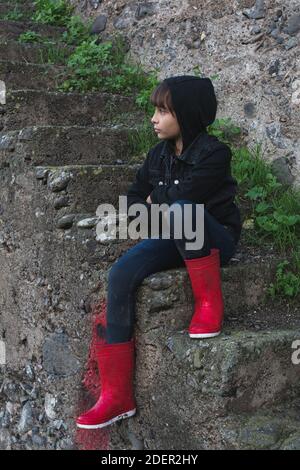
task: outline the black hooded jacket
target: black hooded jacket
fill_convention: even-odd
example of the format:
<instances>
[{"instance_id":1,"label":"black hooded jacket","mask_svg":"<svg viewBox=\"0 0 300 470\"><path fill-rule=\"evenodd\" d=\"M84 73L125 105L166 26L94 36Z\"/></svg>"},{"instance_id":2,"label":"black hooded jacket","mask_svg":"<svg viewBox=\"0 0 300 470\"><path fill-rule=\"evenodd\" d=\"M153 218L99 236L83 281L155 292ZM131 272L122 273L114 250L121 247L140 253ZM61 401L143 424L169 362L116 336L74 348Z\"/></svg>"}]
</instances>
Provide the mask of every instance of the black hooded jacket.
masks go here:
<instances>
[{"instance_id":1,"label":"black hooded jacket","mask_svg":"<svg viewBox=\"0 0 300 470\"><path fill-rule=\"evenodd\" d=\"M153 203L170 205L177 200L185 199L204 204L204 208L229 230L237 244L240 237L242 223L239 209L234 202L235 195L237 191L237 181L231 176L231 162L232 154L229 146L207 133L206 127L214 122L217 110L217 102L212 82L209 78L202 78L185 75L164 79L170 90L173 105L180 128L183 146L180 156L175 155L175 149L173 140L163 140L149 150L144 163L137 173L135 182L130 186L127 195L127 208L137 202L144 204L150 213L150 205L145 201L149 195Z\"/></svg>"}]
</instances>

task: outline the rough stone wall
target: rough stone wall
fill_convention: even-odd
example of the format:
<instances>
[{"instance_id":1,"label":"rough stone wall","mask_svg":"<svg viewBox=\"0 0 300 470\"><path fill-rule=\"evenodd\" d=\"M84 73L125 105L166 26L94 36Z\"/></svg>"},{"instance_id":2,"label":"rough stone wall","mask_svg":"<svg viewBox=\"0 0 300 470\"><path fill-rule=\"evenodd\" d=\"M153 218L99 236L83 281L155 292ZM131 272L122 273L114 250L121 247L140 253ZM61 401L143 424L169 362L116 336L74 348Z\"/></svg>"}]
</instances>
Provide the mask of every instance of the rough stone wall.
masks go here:
<instances>
[{"instance_id":1,"label":"rough stone wall","mask_svg":"<svg viewBox=\"0 0 300 470\"><path fill-rule=\"evenodd\" d=\"M246 143L251 145L260 140L265 159L273 162L281 180L296 184L300 183L300 135L299 131L300 75L299 33L300 29L300 6L297 0L276 1L266 0L221 0L217 2L209 0L161 0L149 2L142 1L104 0L73 0L78 12L85 17L95 17L95 31L99 32L104 40L117 31L127 36L130 47L129 55L135 62L139 63L148 71L158 67L158 78L162 79L169 75L194 74L196 68L205 76L219 76L214 82L219 105L217 117L229 117L243 129Z\"/></svg>"},{"instance_id":2,"label":"rough stone wall","mask_svg":"<svg viewBox=\"0 0 300 470\"><path fill-rule=\"evenodd\" d=\"M232 448L299 449L299 389L300 365L291 361L292 345L300 336L299 303L293 306L286 302L265 302L266 288L274 277L277 260L269 247L266 254L248 248L243 239L228 267L222 269L222 286L225 303L225 327L222 335L212 341L196 342L188 338L185 332L193 311L193 297L188 274L184 268L157 273L144 280L137 293L136 360L135 386L138 409L136 416L103 431L83 433L75 427L75 417L93 404L97 391L86 386L95 384L89 352L92 327L104 309L100 301L106 297L108 272L112 263L137 241L131 240L97 240L95 230L95 212L99 203L108 202L117 207L118 196L125 193L136 172L128 139L143 117L130 98L104 93L80 95L53 91L56 76L62 69L40 63L39 47L17 43L18 34L28 29L28 23L0 21L0 80L5 87L1 88L0 122L0 348L5 346L6 361L0 356L0 449L69 449L73 448L114 449L212 449ZM56 37L60 29L43 25L31 25L46 37ZM138 26L154 20L154 15L136 20ZM231 109L237 109L236 98Z\"/></svg>"}]
</instances>

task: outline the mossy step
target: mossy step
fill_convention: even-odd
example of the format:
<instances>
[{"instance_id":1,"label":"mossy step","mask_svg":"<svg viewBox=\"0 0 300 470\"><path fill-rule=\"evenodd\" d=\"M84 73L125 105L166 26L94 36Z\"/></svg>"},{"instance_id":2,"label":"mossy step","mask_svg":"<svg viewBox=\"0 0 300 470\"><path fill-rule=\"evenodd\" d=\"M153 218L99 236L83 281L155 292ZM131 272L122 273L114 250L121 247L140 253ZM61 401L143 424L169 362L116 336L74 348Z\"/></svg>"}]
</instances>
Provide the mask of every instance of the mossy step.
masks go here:
<instances>
[{"instance_id":1,"label":"mossy step","mask_svg":"<svg viewBox=\"0 0 300 470\"><path fill-rule=\"evenodd\" d=\"M290 433L295 433L299 425L299 414L294 404L300 398L299 391L300 367L292 363L292 345L299 337L300 331L288 330L266 331L257 333L252 331L225 331L218 337L202 340L189 338L187 331L167 332L184 322L186 329L191 318L185 317L183 322L178 316L176 326L169 327L173 317L172 312L155 313L145 329L147 313L145 306L146 298L137 305L135 334L137 351L136 374L136 402L141 403L140 412L143 417L143 423L136 420L130 424L129 430L131 434L146 440L148 448L157 448L158 443L163 449L179 449L180 442L175 430L180 421L183 448L242 448L254 445L255 439L261 436L261 442L256 441L257 448L269 448L269 446L282 445L288 435L288 429L291 424ZM276 408L282 406L283 414L276 412ZM177 436L175 444L170 436ZM153 434L147 431L151 425Z\"/></svg>"},{"instance_id":2,"label":"mossy step","mask_svg":"<svg viewBox=\"0 0 300 470\"><path fill-rule=\"evenodd\" d=\"M32 21L22 21L4 20L0 20L0 38L11 39L16 39L23 33L29 31L33 31L41 35L43 38L60 39L64 31L66 31L66 28L62 27L53 26Z\"/></svg>"},{"instance_id":3,"label":"mossy step","mask_svg":"<svg viewBox=\"0 0 300 470\"><path fill-rule=\"evenodd\" d=\"M66 67L62 66L54 65L40 64L22 63L11 61L6 61L0 60L0 80L5 82L6 89L7 91L17 89L30 89L43 90L56 89L59 84L61 84L66 76Z\"/></svg>"},{"instance_id":4,"label":"mossy step","mask_svg":"<svg viewBox=\"0 0 300 470\"><path fill-rule=\"evenodd\" d=\"M184 362L186 370L193 375L199 384L199 390L203 395L210 396L214 399L226 400L226 410L238 412L253 411L267 405L271 405L299 397L300 367L293 363L292 356L294 350L292 346L300 338L300 328L296 330L277 330L256 332L250 331L237 331L225 330L221 335L210 340L193 340L185 333L176 332L167 339L167 346L176 361Z\"/></svg>"},{"instance_id":5,"label":"mossy step","mask_svg":"<svg viewBox=\"0 0 300 470\"><path fill-rule=\"evenodd\" d=\"M34 11L34 7L32 3L30 2L26 3L22 3L12 2L11 3L7 2L0 2L0 20L4 16L10 13L15 12L24 14L24 16L28 18L28 17L32 15Z\"/></svg>"},{"instance_id":6,"label":"mossy step","mask_svg":"<svg viewBox=\"0 0 300 470\"><path fill-rule=\"evenodd\" d=\"M135 156L132 151L132 139L139 131L138 127L128 127L115 125L115 127L96 127L62 126L31 127L25 128L20 131L12 131L0 133L0 153L2 163L12 164L14 159L18 159L18 164L22 161L30 162L35 166L47 165L90 164L107 164L134 163L143 162L145 155Z\"/></svg>"},{"instance_id":7,"label":"mossy step","mask_svg":"<svg viewBox=\"0 0 300 470\"><path fill-rule=\"evenodd\" d=\"M261 325L261 330L276 327L283 327L300 328L300 311L295 306L289 310L293 319L289 322L286 303L270 299L267 294L267 286L274 281L277 263L283 260L279 257L267 258L258 262L254 260L248 263L235 261L234 257L226 266L221 267L222 290L224 302L224 319L226 328L233 330L238 328L250 329L254 332L258 331L256 322ZM194 300L189 277L183 261L180 267L170 268L150 275L143 281L139 295L140 308L145 314L140 326L143 332L160 329L164 331L168 328L179 330L185 327L194 310ZM163 318L169 320L164 322Z\"/></svg>"},{"instance_id":8,"label":"mossy step","mask_svg":"<svg viewBox=\"0 0 300 470\"><path fill-rule=\"evenodd\" d=\"M33 6L33 1L31 0L0 0L0 4L5 4L13 6L11 7L20 6Z\"/></svg>"},{"instance_id":9,"label":"mossy step","mask_svg":"<svg viewBox=\"0 0 300 470\"><path fill-rule=\"evenodd\" d=\"M30 90L18 90L14 91L9 91L6 95L6 104L0 106L0 131L19 129L30 126L51 125L68 125L91 126L112 123L125 123L130 126L139 122L143 119L143 113L137 111L133 98L110 93L91 93L85 94Z\"/></svg>"},{"instance_id":10,"label":"mossy step","mask_svg":"<svg viewBox=\"0 0 300 470\"><path fill-rule=\"evenodd\" d=\"M49 46L41 44L29 43L22 43L12 40L0 39L0 60L14 61L35 64L40 64L38 63L46 64L50 61L53 61L53 56L56 64L64 64L65 62L64 58L70 54L74 48L74 47L64 45L56 44Z\"/></svg>"}]
</instances>

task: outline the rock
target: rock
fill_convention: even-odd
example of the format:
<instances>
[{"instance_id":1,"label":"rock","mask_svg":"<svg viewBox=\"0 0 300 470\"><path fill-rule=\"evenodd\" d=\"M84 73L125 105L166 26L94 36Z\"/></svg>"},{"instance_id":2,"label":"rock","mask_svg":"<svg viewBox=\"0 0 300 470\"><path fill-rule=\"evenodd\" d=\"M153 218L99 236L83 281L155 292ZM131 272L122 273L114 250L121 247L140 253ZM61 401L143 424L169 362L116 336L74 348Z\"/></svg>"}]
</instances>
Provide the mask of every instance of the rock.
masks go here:
<instances>
[{"instance_id":1,"label":"rock","mask_svg":"<svg viewBox=\"0 0 300 470\"><path fill-rule=\"evenodd\" d=\"M22 434L28 431L31 427L33 423L33 416L32 409L30 401L27 401L24 406L23 406L20 420L18 424L18 432Z\"/></svg>"},{"instance_id":2,"label":"rock","mask_svg":"<svg viewBox=\"0 0 300 470\"><path fill-rule=\"evenodd\" d=\"M249 18L250 19L260 19L265 17L265 11L264 4L264 0L256 0L255 5L252 9L247 9L243 11L243 14Z\"/></svg>"},{"instance_id":3,"label":"rock","mask_svg":"<svg viewBox=\"0 0 300 470\"><path fill-rule=\"evenodd\" d=\"M92 25L91 32L93 34L98 34L105 30L106 28L107 20L107 16L105 15L98 15Z\"/></svg>"},{"instance_id":4,"label":"rock","mask_svg":"<svg viewBox=\"0 0 300 470\"><path fill-rule=\"evenodd\" d=\"M89 0L89 4L90 4L92 8L97 9L99 6L102 0Z\"/></svg>"},{"instance_id":5,"label":"rock","mask_svg":"<svg viewBox=\"0 0 300 470\"><path fill-rule=\"evenodd\" d=\"M244 112L246 116L247 117L251 118L255 117L256 113L255 103L249 102L244 105Z\"/></svg>"},{"instance_id":6,"label":"rock","mask_svg":"<svg viewBox=\"0 0 300 470\"><path fill-rule=\"evenodd\" d=\"M171 276L166 273L159 273L159 275L154 274L150 276L143 281L145 285L148 285L151 289L156 290L164 290L172 286L173 280L172 276Z\"/></svg>"},{"instance_id":7,"label":"rock","mask_svg":"<svg viewBox=\"0 0 300 470\"><path fill-rule=\"evenodd\" d=\"M280 63L279 59L275 59L275 60L271 66L269 67L268 72L271 75L275 73L277 75L279 73L279 69Z\"/></svg>"},{"instance_id":8,"label":"rock","mask_svg":"<svg viewBox=\"0 0 300 470\"><path fill-rule=\"evenodd\" d=\"M74 449L74 445L71 439L69 438L62 438L64 439L57 440L55 445L55 449L58 450L70 450Z\"/></svg>"},{"instance_id":9,"label":"rock","mask_svg":"<svg viewBox=\"0 0 300 470\"><path fill-rule=\"evenodd\" d=\"M285 438L284 442L281 444L280 449L281 450L300 450L300 432L290 435L286 440Z\"/></svg>"},{"instance_id":10,"label":"rock","mask_svg":"<svg viewBox=\"0 0 300 470\"><path fill-rule=\"evenodd\" d=\"M48 188L53 192L58 192L66 188L71 178L71 176L69 172L63 171L61 172L54 172L50 174L48 181Z\"/></svg>"},{"instance_id":11,"label":"rock","mask_svg":"<svg viewBox=\"0 0 300 470\"><path fill-rule=\"evenodd\" d=\"M155 12L155 8L156 8L154 3L143 3L138 5L135 15L135 18L139 20L149 16L152 16Z\"/></svg>"},{"instance_id":12,"label":"rock","mask_svg":"<svg viewBox=\"0 0 300 470\"><path fill-rule=\"evenodd\" d=\"M266 126L266 133L269 138L273 144L275 146L278 148L285 149L287 146L283 139L280 128L280 124L274 122Z\"/></svg>"},{"instance_id":13,"label":"rock","mask_svg":"<svg viewBox=\"0 0 300 470\"><path fill-rule=\"evenodd\" d=\"M164 292L157 291L151 298L148 303L149 305L149 312L152 313L167 309L172 307L174 304L176 300L176 295L172 294L168 295Z\"/></svg>"},{"instance_id":14,"label":"rock","mask_svg":"<svg viewBox=\"0 0 300 470\"><path fill-rule=\"evenodd\" d=\"M275 445L280 438L282 430L280 421L269 417L259 416L254 416L249 419L249 421L245 423L243 427L240 431L239 439L243 446L247 449L253 449L257 450L262 449L269 449Z\"/></svg>"},{"instance_id":15,"label":"rock","mask_svg":"<svg viewBox=\"0 0 300 470\"><path fill-rule=\"evenodd\" d=\"M8 428L11 422L11 416L8 410L7 410L0 412L0 426L3 428Z\"/></svg>"},{"instance_id":16,"label":"rock","mask_svg":"<svg viewBox=\"0 0 300 470\"><path fill-rule=\"evenodd\" d=\"M69 200L68 196L61 196L56 199L55 198L54 204L54 208L58 210L59 209L63 207L65 207L69 205Z\"/></svg>"},{"instance_id":17,"label":"rock","mask_svg":"<svg viewBox=\"0 0 300 470\"><path fill-rule=\"evenodd\" d=\"M100 218L97 217L90 217L92 218L88 218L80 220L77 223L77 227L82 228L91 228L95 227Z\"/></svg>"},{"instance_id":18,"label":"rock","mask_svg":"<svg viewBox=\"0 0 300 470\"><path fill-rule=\"evenodd\" d=\"M288 50L294 47L298 46L299 42L297 38L293 37L291 38L289 38L289 39L285 45L285 49Z\"/></svg>"},{"instance_id":19,"label":"rock","mask_svg":"<svg viewBox=\"0 0 300 470\"><path fill-rule=\"evenodd\" d=\"M257 34L261 33L261 27L258 25L256 25L251 29L250 34Z\"/></svg>"},{"instance_id":20,"label":"rock","mask_svg":"<svg viewBox=\"0 0 300 470\"><path fill-rule=\"evenodd\" d=\"M34 380L35 376L34 371L31 365L30 364L26 364L25 368L25 372L27 376L30 380Z\"/></svg>"},{"instance_id":21,"label":"rock","mask_svg":"<svg viewBox=\"0 0 300 470\"><path fill-rule=\"evenodd\" d=\"M14 136L10 135L2 134L4 135L0 135L0 150L8 150L13 151L15 148L15 141Z\"/></svg>"},{"instance_id":22,"label":"rock","mask_svg":"<svg viewBox=\"0 0 300 470\"><path fill-rule=\"evenodd\" d=\"M292 174L288 165L288 163L285 157L280 157L272 161L271 165L273 170L279 181L280 182L284 184L292 184L295 178Z\"/></svg>"},{"instance_id":23,"label":"rock","mask_svg":"<svg viewBox=\"0 0 300 470\"><path fill-rule=\"evenodd\" d=\"M36 171L35 175L37 179L47 179L49 172L49 170L44 168L37 168Z\"/></svg>"},{"instance_id":24,"label":"rock","mask_svg":"<svg viewBox=\"0 0 300 470\"><path fill-rule=\"evenodd\" d=\"M56 407L56 399L52 394L48 393L46 393L45 400L44 409L45 407L45 412L48 418L52 420L56 418L55 405Z\"/></svg>"},{"instance_id":25,"label":"rock","mask_svg":"<svg viewBox=\"0 0 300 470\"><path fill-rule=\"evenodd\" d=\"M129 27L132 23L133 22L136 9L136 6L133 4L128 4L124 9L121 14L116 19L113 24L116 29L125 29Z\"/></svg>"},{"instance_id":26,"label":"rock","mask_svg":"<svg viewBox=\"0 0 300 470\"><path fill-rule=\"evenodd\" d=\"M0 450L11 450L11 437L9 431L6 429L0 428Z\"/></svg>"},{"instance_id":27,"label":"rock","mask_svg":"<svg viewBox=\"0 0 300 470\"><path fill-rule=\"evenodd\" d=\"M75 217L75 215L73 214L69 214L60 218L57 222L56 226L57 228L66 229L72 227Z\"/></svg>"},{"instance_id":28,"label":"rock","mask_svg":"<svg viewBox=\"0 0 300 470\"><path fill-rule=\"evenodd\" d=\"M15 402L19 401L19 399L21 392L21 390L20 385L12 382L8 382L4 384L3 388L3 392L7 397L10 401Z\"/></svg>"},{"instance_id":29,"label":"rock","mask_svg":"<svg viewBox=\"0 0 300 470\"><path fill-rule=\"evenodd\" d=\"M44 367L48 374L51 374L63 377L73 375L80 369L80 364L77 358L73 354L70 348L69 343L69 339L67 335L63 333L53 333L46 338L43 347L43 361Z\"/></svg>"},{"instance_id":30,"label":"rock","mask_svg":"<svg viewBox=\"0 0 300 470\"><path fill-rule=\"evenodd\" d=\"M37 434L33 434L32 437L32 444L37 447L44 448L46 447L46 441L45 437L40 436L42 435Z\"/></svg>"},{"instance_id":31,"label":"rock","mask_svg":"<svg viewBox=\"0 0 300 470\"><path fill-rule=\"evenodd\" d=\"M277 28L275 28L271 31L271 35L273 38L277 38L280 32L281 31Z\"/></svg>"},{"instance_id":32,"label":"rock","mask_svg":"<svg viewBox=\"0 0 300 470\"><path fill-rule=\"evenodd\" d=\"M300 30L300 15L298 14L294 14L289 18L287 26L283 29L283 33L284 32L292 36L292 35L296 35Z\"/></svg>"}]
</instances>

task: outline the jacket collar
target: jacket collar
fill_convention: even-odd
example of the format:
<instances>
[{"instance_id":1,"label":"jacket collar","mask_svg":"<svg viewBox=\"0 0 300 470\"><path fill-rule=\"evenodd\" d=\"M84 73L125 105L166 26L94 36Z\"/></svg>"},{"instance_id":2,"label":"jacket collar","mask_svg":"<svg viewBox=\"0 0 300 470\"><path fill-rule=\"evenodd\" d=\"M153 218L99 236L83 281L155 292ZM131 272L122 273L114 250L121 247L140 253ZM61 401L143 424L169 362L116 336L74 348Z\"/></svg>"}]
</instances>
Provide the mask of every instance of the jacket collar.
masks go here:
<instances>
[{"instance_id":1,"label":"jacket collar","mask_svg":"<svg viewBox=\"0 0 300 470\"><path fill-rule=\"evenodd\" d=\"M196 137L192 142L181 155L175 157L179 160L191 165L195 165L195 157L199 155L199 148L202 146L203 140L208 134L204 131L199 134ZM170 141L166 140L165 139L162 149L160 157L162 159L169 156L174 155L174 150L171 145Z\"/></svg>"}]
</instances>

